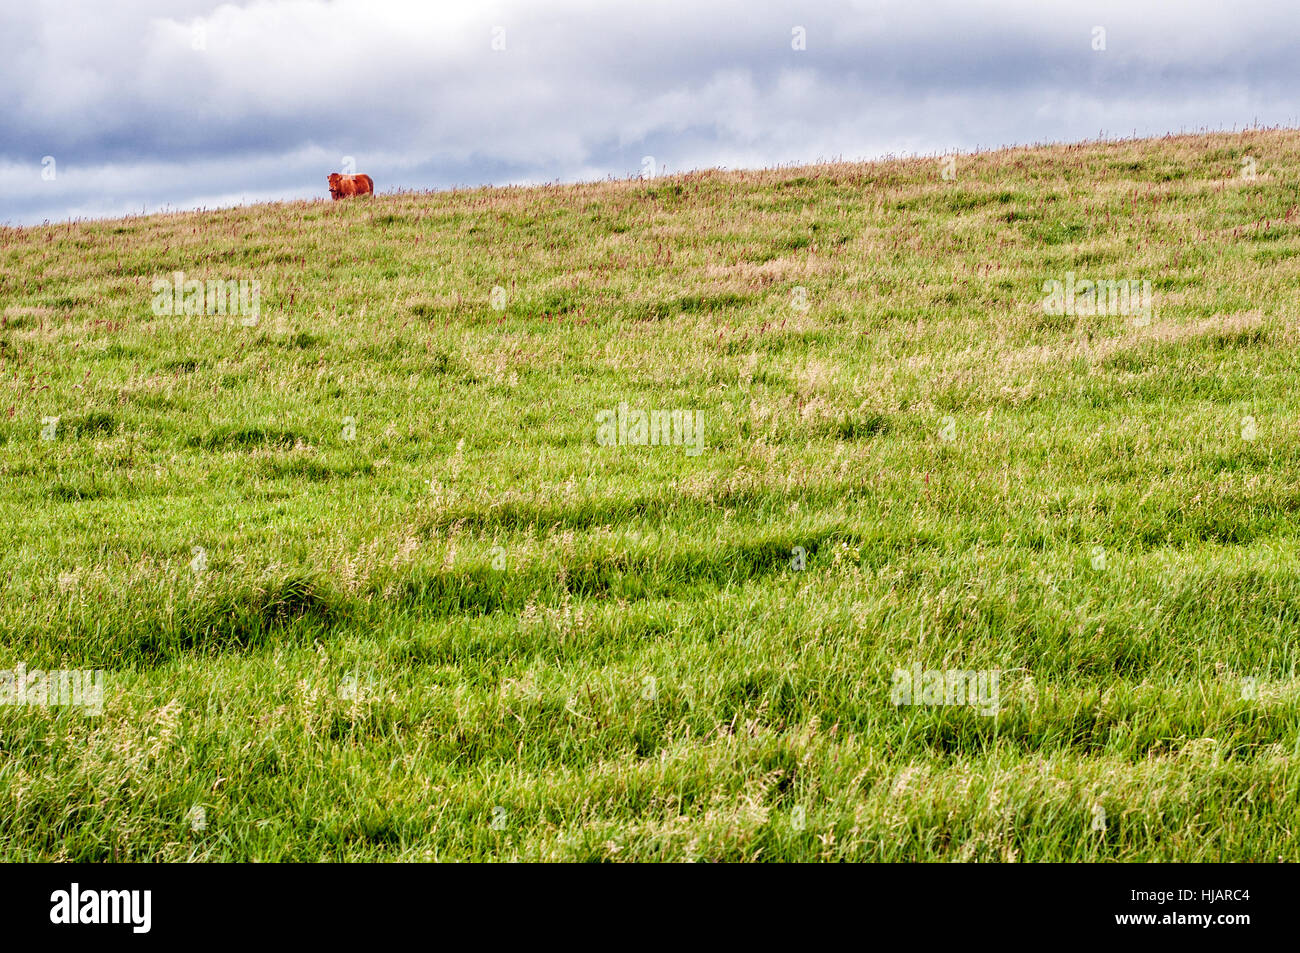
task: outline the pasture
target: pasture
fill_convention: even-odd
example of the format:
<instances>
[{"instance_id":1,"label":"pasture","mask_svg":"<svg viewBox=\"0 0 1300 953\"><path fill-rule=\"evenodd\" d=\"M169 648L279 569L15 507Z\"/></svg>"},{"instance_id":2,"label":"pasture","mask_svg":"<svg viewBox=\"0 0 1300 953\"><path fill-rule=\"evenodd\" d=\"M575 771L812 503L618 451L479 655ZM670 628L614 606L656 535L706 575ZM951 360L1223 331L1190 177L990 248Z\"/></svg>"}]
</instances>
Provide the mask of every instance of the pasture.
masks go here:
<instances>
[{"instance_id":1,"label":"pasture","mask_svg":"<svg viewBox=\"0 0 1300 953\"><path fill-rule=\"evenodd\" d=\"M1295 671L1300 600L1299 131L1255 130L909 159L554 186L379 194L371 199L287 203L0 231L0 670L103 670L102 713L56 704L0 704L0 857L6 860L871 860L998 861L1296 860L1300 831L1300 686ZM155 281L257 282L258 311L210 314L156 306ZM1046 284L1148 281L1151 309L1045 308ZM926 696L925 672L955 673L964 697Z\"/></svg>"}]
</instances>

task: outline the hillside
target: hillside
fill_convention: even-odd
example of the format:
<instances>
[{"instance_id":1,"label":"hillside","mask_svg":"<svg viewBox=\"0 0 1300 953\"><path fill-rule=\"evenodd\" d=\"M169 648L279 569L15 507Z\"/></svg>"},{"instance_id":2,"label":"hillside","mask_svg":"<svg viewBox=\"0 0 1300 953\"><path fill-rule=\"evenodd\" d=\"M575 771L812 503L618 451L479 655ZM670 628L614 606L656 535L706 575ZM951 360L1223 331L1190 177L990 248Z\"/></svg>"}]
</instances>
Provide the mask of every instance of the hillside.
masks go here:
<instances>
[{"instance_id":1,"label":"hillside","mask_svg":"<svg viewBox=\"0 0 1300 953\"><path fill-rule=\"evenodd\" d=\"M69 706L0 705L0 855L5 859L1299 860L1300 383L1296 323L1300 293L1300 130L1255 131L902 160L549 187L382 194L372 200L303 202L0 231L0 625L0 668L104 670L102 715ZM185 281L246 282L243 311L208 315ZM926 672L970 673L968 703L934 704Z\"/></svg>"}]
</instances>

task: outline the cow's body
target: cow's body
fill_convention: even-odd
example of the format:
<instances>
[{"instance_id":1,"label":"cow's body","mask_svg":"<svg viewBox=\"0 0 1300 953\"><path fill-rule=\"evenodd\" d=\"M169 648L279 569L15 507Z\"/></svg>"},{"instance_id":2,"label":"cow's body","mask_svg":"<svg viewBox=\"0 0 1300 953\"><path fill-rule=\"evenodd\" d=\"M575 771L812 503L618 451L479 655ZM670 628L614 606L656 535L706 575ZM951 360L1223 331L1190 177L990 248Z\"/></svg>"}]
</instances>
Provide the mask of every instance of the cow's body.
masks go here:
<instances>
[{"instance_id":1,"label":"cow's body","mask_svg":"<svg viewBox=\"0 0 1300 953\"><path fill-rule=\"evenodd\" d=\"M335 173L328 176L329 188L332 198L336 200L347 197L367 194L374 195L373 181L370 176L364 174L350 175L343 175Z\"/></svg>"}]
</instances>

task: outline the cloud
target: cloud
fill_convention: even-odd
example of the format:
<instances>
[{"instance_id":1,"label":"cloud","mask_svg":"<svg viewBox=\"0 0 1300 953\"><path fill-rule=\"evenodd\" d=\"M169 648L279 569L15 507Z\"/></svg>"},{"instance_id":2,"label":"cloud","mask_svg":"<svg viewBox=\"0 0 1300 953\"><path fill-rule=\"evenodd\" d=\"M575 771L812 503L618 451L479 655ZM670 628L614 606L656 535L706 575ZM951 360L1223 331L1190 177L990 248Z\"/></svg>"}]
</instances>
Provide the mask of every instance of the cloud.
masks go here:
<instances>
[{"instance_id":1,"label":"cloud","mask_svg":"<svg viewBox=\"0 0 1300 953\"><path fill-rule=\"evenodd\" d=\"M1211 2L1094 3L1085 10L1051 10L1036 0L994 0L988 3L833 2L815 7L772 0L665 1L617 6L574 0L486 3L361 0L256 0L244 4L142 1L113 4L59 1L8 8L0 17L0 61L10 106L0 117L0 169L32 186L4 198L0 221L24 222L280 197L324 196L323 177L350 156L385 189L635 175L647 154L674 170L944 151L1014 143L1297 122L1291 95L1300 74L1291 46L1299 16L1284 1L1251 3L1248 17ZM41 178L43 156L56 158L57 177ZM807 49L793 49L794 28L803 27ZM1105 50L1095 49L1098 27L1104 30Z\"/></svg>"}]
</instances>

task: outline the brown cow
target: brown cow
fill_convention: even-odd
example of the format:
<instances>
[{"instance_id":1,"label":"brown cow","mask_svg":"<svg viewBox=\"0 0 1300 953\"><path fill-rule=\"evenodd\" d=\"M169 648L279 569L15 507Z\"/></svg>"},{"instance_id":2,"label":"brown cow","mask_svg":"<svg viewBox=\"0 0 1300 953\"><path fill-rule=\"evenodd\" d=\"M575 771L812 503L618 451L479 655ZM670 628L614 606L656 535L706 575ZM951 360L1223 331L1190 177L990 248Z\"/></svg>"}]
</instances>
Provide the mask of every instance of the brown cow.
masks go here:
<instances>
[{"instance_id":1,"label":"brown cow","mask_svg":"<svg viewBox=\"0 0 1300 953\"><path fill-rule=\"evenodd\" d=\"M367 194L374 195L373 181L370 176L364 174L350 175L342 175L338 173L333 173L328 176L330 194L335 201L345 197Z\"/></svg>"}]
</instances>

